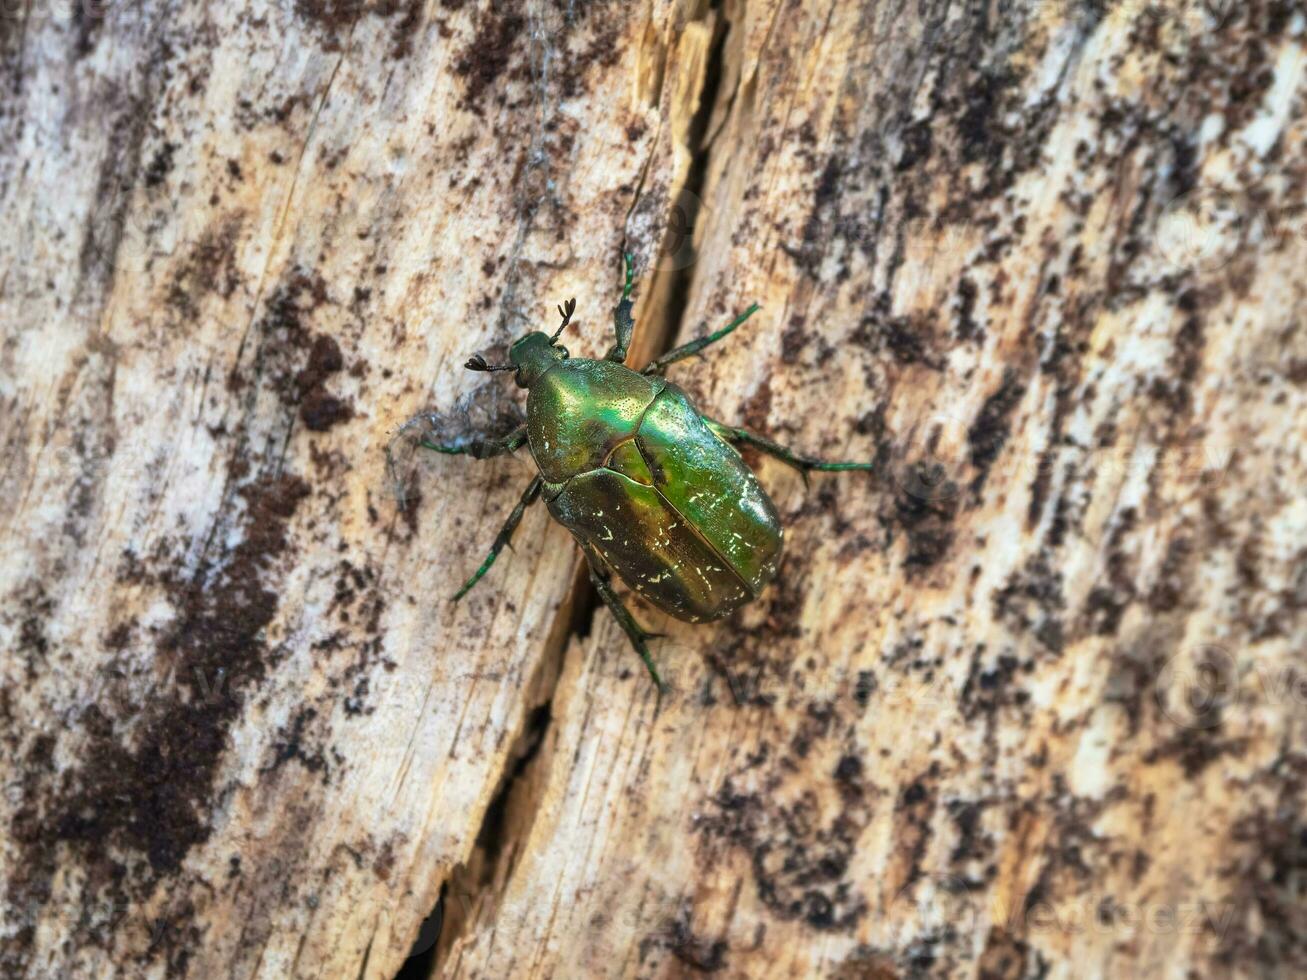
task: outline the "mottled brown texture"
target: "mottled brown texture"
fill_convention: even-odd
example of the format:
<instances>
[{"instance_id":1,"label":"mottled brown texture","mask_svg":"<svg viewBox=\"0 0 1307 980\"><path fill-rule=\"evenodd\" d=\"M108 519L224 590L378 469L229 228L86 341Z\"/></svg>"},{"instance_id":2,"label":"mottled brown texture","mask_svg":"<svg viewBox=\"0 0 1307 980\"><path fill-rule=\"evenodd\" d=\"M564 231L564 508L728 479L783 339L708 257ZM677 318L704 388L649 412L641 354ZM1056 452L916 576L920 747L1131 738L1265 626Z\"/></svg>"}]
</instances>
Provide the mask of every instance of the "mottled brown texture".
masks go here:
<instances>
[{"instance_id":1,"label":"mottled brown texture","mask_svg":"<svg viewBox=\"0 0 1307 980\"><path fill-rule=\"evenodd\" d=\"M423 970L442 976L1299 976L1307 967L1304 693L1307 442L1303 9L1285 1L915 6L744 0L656 3L314 0L251 10L144 2L0 13L0 544L0 973L10 977L394 976L421 934ZM507 380L461 370L475 351L500 360L511 338L577 296L568 347L593 357L606 347L623 246L641 263L633 362L714 328L755 300L763 310L721 345L670 372L706 412L815 455L876 460L876 473L799 477L749 452L786 525L784 562L764 596L712 627L688 627L635 604L672 691L660 702L617 626L589 597L569 538L536 507L486 580L457 607L445 601L477 563L530 475L522 462L399 454L403 507L381 459L403 421L454 440L513 427L521 397Z\"/></svg>"},{"instance_id":2,"label":"mottled brown texture","mask_svg":"<svg viewBox=\"0 0 1307 980\"><path fill-rule=\"evenodd\" d=\"M604 962L603 975L662 976L711 967L731 976L1139 975L1174 972L1292 975L1305 967L1285 889L1302 887L1298 782L1302 612L1290 599L1301 523L1302 397L1280 327L1301 317L1304 299L1284 250L1302 259L1304 242L1219 232L1220 263L1176 253L1163 237L1166 209L1176 194L1211 186L1257 187L1263 216L1283 215L1303 174L1301 69L1288 67L1281 133L1257 175L1252 135L1228 130L1202 145L1196 132L1205 112L1240 103L1229 125L1247 125L1274 83L1236 79L1232 64L1302 55L1274 5L1229 6L1218 13L1173 6L968 8L966 12L734 3L703 191L715 209L697 247L684 322L693 334L746 297L761 301L766 315L715 357L685 367L677 377L715 417L743 420L804 448L884 462L874 481L815 478L808 492L776 465L761 464L788 524L785 561L774 590L710 635L654 618L680 696L657 712L630 687L617 632L605 624L566 662L545 747L519 791L523 840L492 894L449 951L449 975L549 974L576 962ZM1280 822L1255 844L1245 823ZM1248 169L1225 171L1227 152Z\"/></svg>"}]
</instances>

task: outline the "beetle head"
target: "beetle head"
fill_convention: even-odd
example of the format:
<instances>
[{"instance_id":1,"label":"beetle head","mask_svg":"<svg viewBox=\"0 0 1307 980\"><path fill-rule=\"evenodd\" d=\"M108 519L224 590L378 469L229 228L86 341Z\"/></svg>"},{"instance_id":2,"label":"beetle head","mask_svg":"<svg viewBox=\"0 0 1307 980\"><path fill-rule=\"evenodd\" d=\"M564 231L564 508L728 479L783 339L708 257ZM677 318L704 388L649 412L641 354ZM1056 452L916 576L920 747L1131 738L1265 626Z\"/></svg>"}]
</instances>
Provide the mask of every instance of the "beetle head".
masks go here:
<instances>
[{"instance_id":1,"label":"beetle head","mask_svg":"<svg viewBox=\"0 0 1307 980\"><path fill-rule=\"evenodd\" d=\"M509 352L509 359L516 372L515 380L519 387L528 388L541 375L556 363L569 357L569 353L565 347L555 343L551 337L539 331L533 331L524 335L514 342Z\"/></svg>"},{"instance_id":2,"label":"beetle head","mask_svg":"<svg viewBox=\"0 0 1307 980\"><path fill-rule=\"evenodd\" d=\"M489 365L479 353L469 359L465 365L468 369L480 371L496 371L515 370L515 379L518 387L527 388L541 375L556 363L569 357L567 349L557 343L558 338L569 323L576 307L575 298L558 307L562 322L552 336L536 331L525 334L513 343L509 355L511 363L507 365Z\"/></svg>"}]
</instances>

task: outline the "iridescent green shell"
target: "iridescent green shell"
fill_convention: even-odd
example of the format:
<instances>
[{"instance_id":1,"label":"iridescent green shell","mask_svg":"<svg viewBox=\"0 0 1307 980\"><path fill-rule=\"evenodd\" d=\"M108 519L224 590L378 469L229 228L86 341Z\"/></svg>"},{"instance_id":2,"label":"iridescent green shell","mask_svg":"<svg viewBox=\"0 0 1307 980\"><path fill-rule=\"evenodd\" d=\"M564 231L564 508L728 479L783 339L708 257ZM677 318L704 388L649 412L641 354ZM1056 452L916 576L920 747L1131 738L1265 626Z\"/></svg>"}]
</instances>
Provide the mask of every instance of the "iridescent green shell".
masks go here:
<instances>
[{"instance_id":1,"label":"iridescent green shell","mask_svg":"<svg viewBox=\"0 0 1307 980\"><path fill-rule=\"evenodd\" d=\"M545 482L544 495L552 515L569 529L589 554L596 554L642 597L680 619L696 622L720 618L757 596L775 574L783 535L774 507L738 453L709 427L681 389L661 378L648 378L611 361L562 360L533 380L527 404L529 445Z\"/></svg>"}]
</instances>

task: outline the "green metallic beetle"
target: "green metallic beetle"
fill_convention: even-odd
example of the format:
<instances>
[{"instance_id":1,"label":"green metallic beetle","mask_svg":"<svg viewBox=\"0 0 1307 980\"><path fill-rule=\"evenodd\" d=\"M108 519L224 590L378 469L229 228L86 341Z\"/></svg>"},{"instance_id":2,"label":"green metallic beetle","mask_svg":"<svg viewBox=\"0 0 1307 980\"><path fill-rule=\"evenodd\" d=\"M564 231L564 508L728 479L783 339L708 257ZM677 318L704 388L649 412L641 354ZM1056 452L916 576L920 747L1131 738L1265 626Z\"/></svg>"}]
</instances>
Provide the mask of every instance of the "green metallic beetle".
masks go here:
<instances>
[{"instance_id":1,"label":"green metallic beetle","mask_svg":"<svg viewBox=\"0 0 1307 980\"><path fill-rule=\"evenodd\" d=\"M645 643L656 636L642 629L611 587L610 570L617 573L637 594L676 618L694 623L718 619L757 597L775 575L781 552L783 531L775 508L732 444L749 444L804 472L870 470L871 463L827 462L799 456L772 441L701 415L682 389L661 377L668 365L696 354L732 332L758 310L756 303L723 328L665 354L637 373L623 365L633 332L633 262L627 254L623 294L614 311L615 342L602 359L573 358L557 341L576 308L574 299L558 309L563 321L552 336L533 330L512 343L508 365L490 365L477 354L465 366L476 371L514 371L517 385L528 390L526 423L503 437L442 445L422 439L422 448L483 459L514 451L526 442L539 470L501 530L483 563L452 599L458 601L483 577L513 534L527 507L543 495L550 513L574 535L588 560L591 580L645 664L660 693L665 689Z\"/></svg>"}]
</instances>

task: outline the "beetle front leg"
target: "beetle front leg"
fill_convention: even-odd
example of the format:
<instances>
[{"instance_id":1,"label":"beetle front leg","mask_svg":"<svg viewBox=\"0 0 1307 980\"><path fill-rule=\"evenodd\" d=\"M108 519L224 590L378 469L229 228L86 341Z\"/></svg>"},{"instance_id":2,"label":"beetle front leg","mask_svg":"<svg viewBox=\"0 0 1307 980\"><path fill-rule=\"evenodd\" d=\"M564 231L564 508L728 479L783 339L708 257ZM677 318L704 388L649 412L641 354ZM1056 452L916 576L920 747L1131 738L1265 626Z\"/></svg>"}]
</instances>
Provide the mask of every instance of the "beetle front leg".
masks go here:
<instances>
[{"instance_id":1,"label":"beetle front leg","mask_svg":"<svg viewBox=\"0 0 1307 980\"><path fill-rule=\"evenodd\" d=\"M595 559L587 553L587 561L592 584L626 634L632 645L644 663L657 689L659 698L665 693L666 687L658 672L646 645L647 640L655 638L659 635L647 632L638 623L611 587L609 576L599 570Z\"/></svg>"},{"instance_id":2,"label":"beetle front leg","mask_svg":"<svg viewBox=\"0 0 1307 980\"><path fill-rule=\"evenodd\" d=\"M712 344L724 338L740 326L759 310L760 306L756 302L724 327L703 337L689 342L662 355L645 367L642 373L646 375L662 375L667 367L673 363L695 355Z\"/></svg>"},{"instance_id":3,"label":"beetle front leg","mask_svg":"<svg viewBox=\"0 0 1307 980\"><path fill-rule=\"evenodd\" d=\"M418 446L440 453L456 455L465 454L477 459L485 459L513 452L527 441L527 427L523 425L504 436L491 439L474 439L462 444L439 444L423 440L418 442Z\"/></svg>"},{"instance_id":4,"label":"beetle front leg","mask_svg":"<svg viewBox=\"0 0 1307 980\"><path fill-rule=\"evenodd\" d=\"M730 443L750 445L800 471L806 486L809 471L833 472L852 471L872 471L874 463L826 461L800 455L773 441L744 429L726 425L705 416L704 420L719 437Z\"/></svg>"},{"instance_id":5,"label":"beetle front leg","mask_svg":"<svg viewBox=\"0 0 1307 980\"><path fill-rule=\"evenodd\" d=\"M503 547L508 545L527 508L539 497L543 484L543 478L537 475L531 482L498 534L489 552L478 569L449 601L458 602L486 573L493 564Z\"/></svg>"},{"instance_id":6,"label":"beetle front leg","mask_svg":"<svg viewBox=\"0 0 1307 980\"><path fill-rule=\"evenodd\" d=\"M605 355L604 359L622 364L625 360L633 334L634 322L632 315L633 303L630 296L633 289L634 275L634 261L631 253L624 253L625 273L625 282L621 299L614 309L615 342Z\"/></svg>"}]
</instances>

